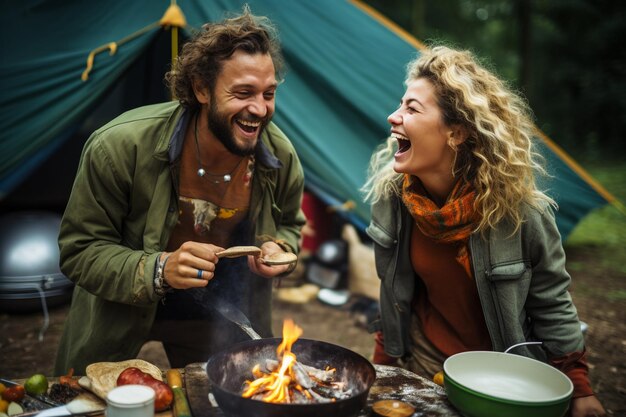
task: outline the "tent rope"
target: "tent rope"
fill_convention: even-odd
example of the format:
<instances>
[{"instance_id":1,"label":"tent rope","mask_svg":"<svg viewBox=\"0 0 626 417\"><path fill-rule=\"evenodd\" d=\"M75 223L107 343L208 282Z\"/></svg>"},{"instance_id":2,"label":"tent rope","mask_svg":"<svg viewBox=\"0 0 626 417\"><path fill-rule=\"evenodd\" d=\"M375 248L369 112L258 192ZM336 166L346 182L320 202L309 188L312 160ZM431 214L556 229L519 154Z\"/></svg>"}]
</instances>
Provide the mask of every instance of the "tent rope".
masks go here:
<instances>
[{"instance_id":1,"label":"tent rope","mask_svg":"<svg viewBox=\"0 0 626 417\"><path fill-rule=\"evenodd\" d=\"M159 26L159 22L155 22L137 31L132 34L127 36L116 42L111 42L100 46L92 50L89 54L87 60L87 65L81 76L83 82L87 81L89 77L89 73L92 71L95 55L108 49L110 49L110 56L114 55L117 51L117 47Z\"/></svg>"},{"instance_id":2,"label":"tent rope","mask_svg":"<svg viewBox=\"0 0 626 417\"><path fill-rule=\"evenodd\" d=\"M100 46L92 50L87 57L86 69L82 73L81 78L83 82L87 81L90 73L93 68L94 61L96 55L108 49L112 57L117 51L118 47L150 31L159 26L164 27L168 26L172 28L172 59L176 59L178 48L178 28L187 26L185 17L180 7L175 4L175 0L172 0L172 3L159 21L152 23L125 37L116 42L111 42Z\"/></svg>"}]
</instances>

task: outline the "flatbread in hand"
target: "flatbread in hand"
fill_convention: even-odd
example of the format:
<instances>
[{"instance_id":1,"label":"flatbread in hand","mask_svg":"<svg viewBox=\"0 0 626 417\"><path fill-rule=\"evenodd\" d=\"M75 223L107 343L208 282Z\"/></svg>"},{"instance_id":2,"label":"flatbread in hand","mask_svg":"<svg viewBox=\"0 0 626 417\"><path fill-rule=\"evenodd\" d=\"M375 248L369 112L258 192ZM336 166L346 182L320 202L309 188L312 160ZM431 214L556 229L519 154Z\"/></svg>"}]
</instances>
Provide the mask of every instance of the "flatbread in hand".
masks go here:
<instances>
[{"instance_id":1,"label":"flatbread in hand","mask_svg":"<svg viewBox=\"0 0 626 417\"><path fill-rule=\"evenodd\" d=\"M280 265L291 264L297 261L298 257L294 253L286 252L281 252L268 255L260 258L260 262L266 265L272 266L275 265Z\"/></svg>"},{"instance_id":2,"label":"flatbread in hand","mask_svg":"<svg viewBox=\"0 0 626 417\"><path fill-rule=\"evenodd\" d=\"M261 249L255 246L235 246L216 253L217 258L225 258L223 257L232 258L250 255L259 256L262 254Z\"/></svg>"}]
</instances>

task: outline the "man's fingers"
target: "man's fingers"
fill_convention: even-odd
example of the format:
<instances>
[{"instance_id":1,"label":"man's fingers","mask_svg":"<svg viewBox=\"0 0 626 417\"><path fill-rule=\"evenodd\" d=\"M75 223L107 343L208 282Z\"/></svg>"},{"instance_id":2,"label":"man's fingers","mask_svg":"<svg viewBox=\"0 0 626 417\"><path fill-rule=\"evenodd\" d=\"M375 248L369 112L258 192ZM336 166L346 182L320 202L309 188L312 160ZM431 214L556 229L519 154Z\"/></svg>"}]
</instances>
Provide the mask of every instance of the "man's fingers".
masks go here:
<instances>
[{"instance_id":1,"label":"man's fingers","mask_svg":"<svg viewBox=\"0 0 626 417\"><path fill-rule=\"evenodd\" d=\"M214 254L217 252L223 251L223 248L215 245L196 242L186 242L181 245L180 251L181 263L185 263L191 265L193 264L193 258L198 258L215 263L219 258Z\"/></svg>"},{"instance_id":2,"label":"man's fingers","mask_svg":"<svg viewBox=\"0 0 626 417\"><path fill-rule=\"evenodd\" d=\"M251 271L256 274L267 278L271 278L275 276L279 275L287 271L290 266L289 264L275 265L270 265L264 264L260 257L259 258L248 256L248 264Z\"/></svg>"}]
</instances>

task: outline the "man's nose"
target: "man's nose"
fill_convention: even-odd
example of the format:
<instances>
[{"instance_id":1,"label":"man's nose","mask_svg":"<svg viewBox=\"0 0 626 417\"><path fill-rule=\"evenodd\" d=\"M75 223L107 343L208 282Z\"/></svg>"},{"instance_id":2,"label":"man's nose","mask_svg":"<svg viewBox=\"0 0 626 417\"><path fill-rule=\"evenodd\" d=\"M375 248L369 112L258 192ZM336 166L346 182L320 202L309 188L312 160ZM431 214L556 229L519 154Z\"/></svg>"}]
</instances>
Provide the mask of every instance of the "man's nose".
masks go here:
<instances>
[{"instance_id":1,"label":"man's nose","mask_svg":"<svg viewBox=\"0 0 626 417\"><path fill-rule=\"evenodd\" d=\"M261 95L262 96L255 97L248 107L250 113L256 116L261 118L266 116L271 110L271 106L265 98Z\"/></svg>"}]
</instances>

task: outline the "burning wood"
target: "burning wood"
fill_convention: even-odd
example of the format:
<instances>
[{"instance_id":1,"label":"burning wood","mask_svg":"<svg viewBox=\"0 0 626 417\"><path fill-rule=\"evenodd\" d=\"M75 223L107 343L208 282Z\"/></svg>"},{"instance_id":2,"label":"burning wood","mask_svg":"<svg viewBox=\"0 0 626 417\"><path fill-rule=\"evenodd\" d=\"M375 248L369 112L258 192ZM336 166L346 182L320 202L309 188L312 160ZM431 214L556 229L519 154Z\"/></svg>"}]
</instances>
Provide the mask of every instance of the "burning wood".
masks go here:
<instances>
[{"instance_id":1,"label":"burning wood","mask_svg":"<svg viewBox=\"0 0 626 417\"><path fill-rule=\"evenodd\" d=\"M323 370L306 365L296 362L297 366L311 378L312 378L323 383L328 383L333 382L337 371L334 368L330 369ZM265 369L269 372L275 371L279 366L279 361L271 359L266 359L265 364Z\"/></svg>"},{"instance_id":2,"label":"burning wood","mask_svg":"<svg viewBox=\"0 0 626 417\"><path fill-rule=\"evenodd\" d=\"M286 319L283 326L283 339L277 349L278 360L266 359L262 370L261 364L257 364L252 368L252 375L256 378L245 382L242 397L255 399L267 402L282 403L316 403L333 402L339 399L344 399L352 396L352 390L347 388L345 383L334 381L336 369L320 369L299 363L296 359L296 355L291 350L292 345L302 335L302 329L294 324L292 320Z\"/></svg>"}]
</instances>

